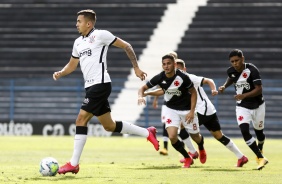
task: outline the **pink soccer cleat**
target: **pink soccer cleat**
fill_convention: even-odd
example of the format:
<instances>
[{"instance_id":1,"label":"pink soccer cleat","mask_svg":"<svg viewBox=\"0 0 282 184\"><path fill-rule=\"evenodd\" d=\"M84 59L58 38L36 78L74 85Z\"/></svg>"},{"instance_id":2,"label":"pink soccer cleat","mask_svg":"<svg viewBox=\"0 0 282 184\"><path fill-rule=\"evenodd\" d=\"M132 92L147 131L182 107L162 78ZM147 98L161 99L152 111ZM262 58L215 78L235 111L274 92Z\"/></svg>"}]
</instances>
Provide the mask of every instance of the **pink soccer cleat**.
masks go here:
<instances>
[{"instance_id":1,"label":"pink soccer cleat","mask_svg":"<svg viewBox=\"0 0 282 184\"><path fill-rule=\"evenodd\" d=\"M194 153L194 154L190 152L187 153L189 154L191 158L196 159L200 156L199 155L197 151ZM180 163L184 163L185 162L185 158L181 158L183 159L180 159Z\"/></svg>"},{"instance_id":2,"label":"pink soccer cleat","mask_svg":"<svg viewBox=\"0 0 282 184\"><path fill-rule=\"evenodd\" d=\"M151 142L154 146L154 147L156 150L157 152L159 149L159 142L156 137L156 132L157 132L155 127L148 127L147 129L149 132L149 137L148 135L147 140Z\"/></svg>"},{"instance_id":3,"label":"pink soccer cleat","mask_svg":"<svg viewBox=\"0 0 282 184\"><path fill-rule=\"evenodd\" d=\"M243 155L244 156L240 159L238 159L237 166L238 167L244 167L242 166L248 162L248 158L247 157Z\"/></svg>"},{"instance_id":4,"label":"pink soccer cleat","mask_svg":"<svg viewBox=\"0 0 282 184\"><path fill-rule=\"evenodd\" d=\"M194 163L192 158L188 157L190 158L184 158L185 161L184 162L183 168L190 168L191 164L192 166L193 164Z\"/></svg>"},{"instance_id":5,"label":"pink soccer cleat","mask_svg":"<svg viewBox=\"0 0 282 184\"><path fill-rule=\"evenodd\" d=\"M205 150L199 150L200 163L201 162L203 165L206 161L207 157Z\"/></svg>"},{"instance_id":6,"label":"pink soccer cleat","mask_svg":"<svg viewBox=\"0 0 282 184\"><path fill-rule=\"evenodd\" d=\"M73 166L69 163L71 162L67 162L67 163L59 168L58 173L60 174L64 174L68 172L72 172L73 174L77 174L79 171L79 163L77 166Z\"/></svg>"}]
</instances>

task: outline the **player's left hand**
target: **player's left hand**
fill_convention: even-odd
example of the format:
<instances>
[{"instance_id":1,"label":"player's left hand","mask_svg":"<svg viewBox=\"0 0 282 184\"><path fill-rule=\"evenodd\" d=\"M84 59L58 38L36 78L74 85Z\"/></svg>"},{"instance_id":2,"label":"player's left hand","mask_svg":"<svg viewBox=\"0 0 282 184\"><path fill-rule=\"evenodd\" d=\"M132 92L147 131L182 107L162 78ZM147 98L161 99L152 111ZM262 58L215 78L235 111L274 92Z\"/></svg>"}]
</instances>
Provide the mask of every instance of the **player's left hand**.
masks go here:
<instances>
[{"instance_id":1,"label":"player's left hand","mask_svg":"<svg viewBox=\"0 0 282 184\"><path fill-rule=\"evenodd\" d=\"M147 78L147 73L144 72L137 67L135 68L134 68L136 76L140 78L142 82L144 79L145 81L146 76Z\"/></svg>"}]
</instances>

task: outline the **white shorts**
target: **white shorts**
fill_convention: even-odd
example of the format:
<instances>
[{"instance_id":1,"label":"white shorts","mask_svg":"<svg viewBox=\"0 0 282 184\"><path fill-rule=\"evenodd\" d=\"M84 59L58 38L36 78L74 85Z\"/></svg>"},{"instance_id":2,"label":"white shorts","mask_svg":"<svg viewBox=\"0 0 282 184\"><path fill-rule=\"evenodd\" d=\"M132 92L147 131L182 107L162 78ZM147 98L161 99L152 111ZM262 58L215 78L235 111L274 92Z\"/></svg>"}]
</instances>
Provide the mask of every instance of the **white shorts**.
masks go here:
<instances>
[{"instance_id":1,"label":"white shorts","mask_svg":"<svg viewBox=\"0 0 282 184\"><path fill-rule=\"evenodd\" d=\"M187 110L183 110L183 111L171 109L164 105L162 108L162 112L164 119L164 123L165 121L166 128L172 126L179 128L182 121L184 123L182 123L185 128L189 133L194 134L199 133L199 128L198 118L195 112L194 121L188 124L187 124L185 119L187 114L191 111Z\"/></svg>"},{"instance_id":2,"label":"white shorts","mask_svg":"<svg viewBox=\"0 0 282 184\"><path fill-rule=\"evenodd\" d=\"M165 124L165 118L164 107L167 107L164 105L162 105L161 110L161 122Z\"/></svg>"},{"instance_id":3,"label":"white shorts","mask_svg":"<svg viewBox=\"0 0 282 184\"><path fill-rule=\"evenodd\" d=\"M265 103L263 103L256 109L248 109L243 107L237 106L236 107L236 114L238 126L239 125L243 123L247 123L250 124L251 121L253 125L253 126L256 130L260 130L264 129L265 113Z\"/></svg>"}]
</instances>

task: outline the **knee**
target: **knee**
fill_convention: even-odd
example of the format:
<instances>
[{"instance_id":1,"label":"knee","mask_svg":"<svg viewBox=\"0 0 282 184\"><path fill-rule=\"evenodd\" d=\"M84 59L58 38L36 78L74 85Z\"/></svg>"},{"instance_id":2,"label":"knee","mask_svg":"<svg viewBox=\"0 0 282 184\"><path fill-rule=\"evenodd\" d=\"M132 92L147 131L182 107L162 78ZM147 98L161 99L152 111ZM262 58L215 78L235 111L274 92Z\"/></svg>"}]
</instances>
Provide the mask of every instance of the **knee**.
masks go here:
<instances>
[{"instance_id":1,"label":"knee","mask_svg":"<svg viewBox=\"0 0 282 184\"><path fill-rule=\"evenodd\" d=\"M88 120L88 119L81 115L78 115L77 119L76 120L76 126L87 126Z\"/></svg>"},{"instance_id":2,"label":"knee","mask_svg":"<svg viewBox=\"0 0 282 184\"><path fill-rule=\"evenodd\" d=\"M176 143L178 139L177 135L169 135L169 137L171 144L172 144Z\"/></svg>"}]
</instances>

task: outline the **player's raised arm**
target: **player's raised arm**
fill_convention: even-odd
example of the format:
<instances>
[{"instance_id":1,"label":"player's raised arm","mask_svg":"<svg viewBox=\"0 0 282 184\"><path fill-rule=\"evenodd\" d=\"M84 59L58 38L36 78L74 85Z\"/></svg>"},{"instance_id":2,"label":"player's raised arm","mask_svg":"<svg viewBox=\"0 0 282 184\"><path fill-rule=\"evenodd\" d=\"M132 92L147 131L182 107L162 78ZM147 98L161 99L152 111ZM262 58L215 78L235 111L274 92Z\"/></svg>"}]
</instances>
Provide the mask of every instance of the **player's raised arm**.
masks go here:
<instances>
[{"instance_id":1,"label":"player's raised arm","mask_svg":"<svg viewBox=\"0 0 282 184\"><path fill-rule=\"evenodd\" d=\"M111 45L113 45L120 48L124 49L124 51L125 51L133 66L136 76L140 78L142 81L146 79L147 74L140 69L138 65L136 55L133 48L132 47L129 43L119 38L117 38L115 42Z\"/></svg>"},{"instance_id":2,"label":"player's raised arm","mask_svg":"<svg viewBox=\"0 0 282 184\"><path fill-rule=\"evenodd\" d=\"M71 57L68 64L66 64L64 68L61 70L53 73L53 78L54 80L58 80L58 79L71 73L76 69L79 62L79 59L72 57Z\"/></svg>"}]
</instances>

